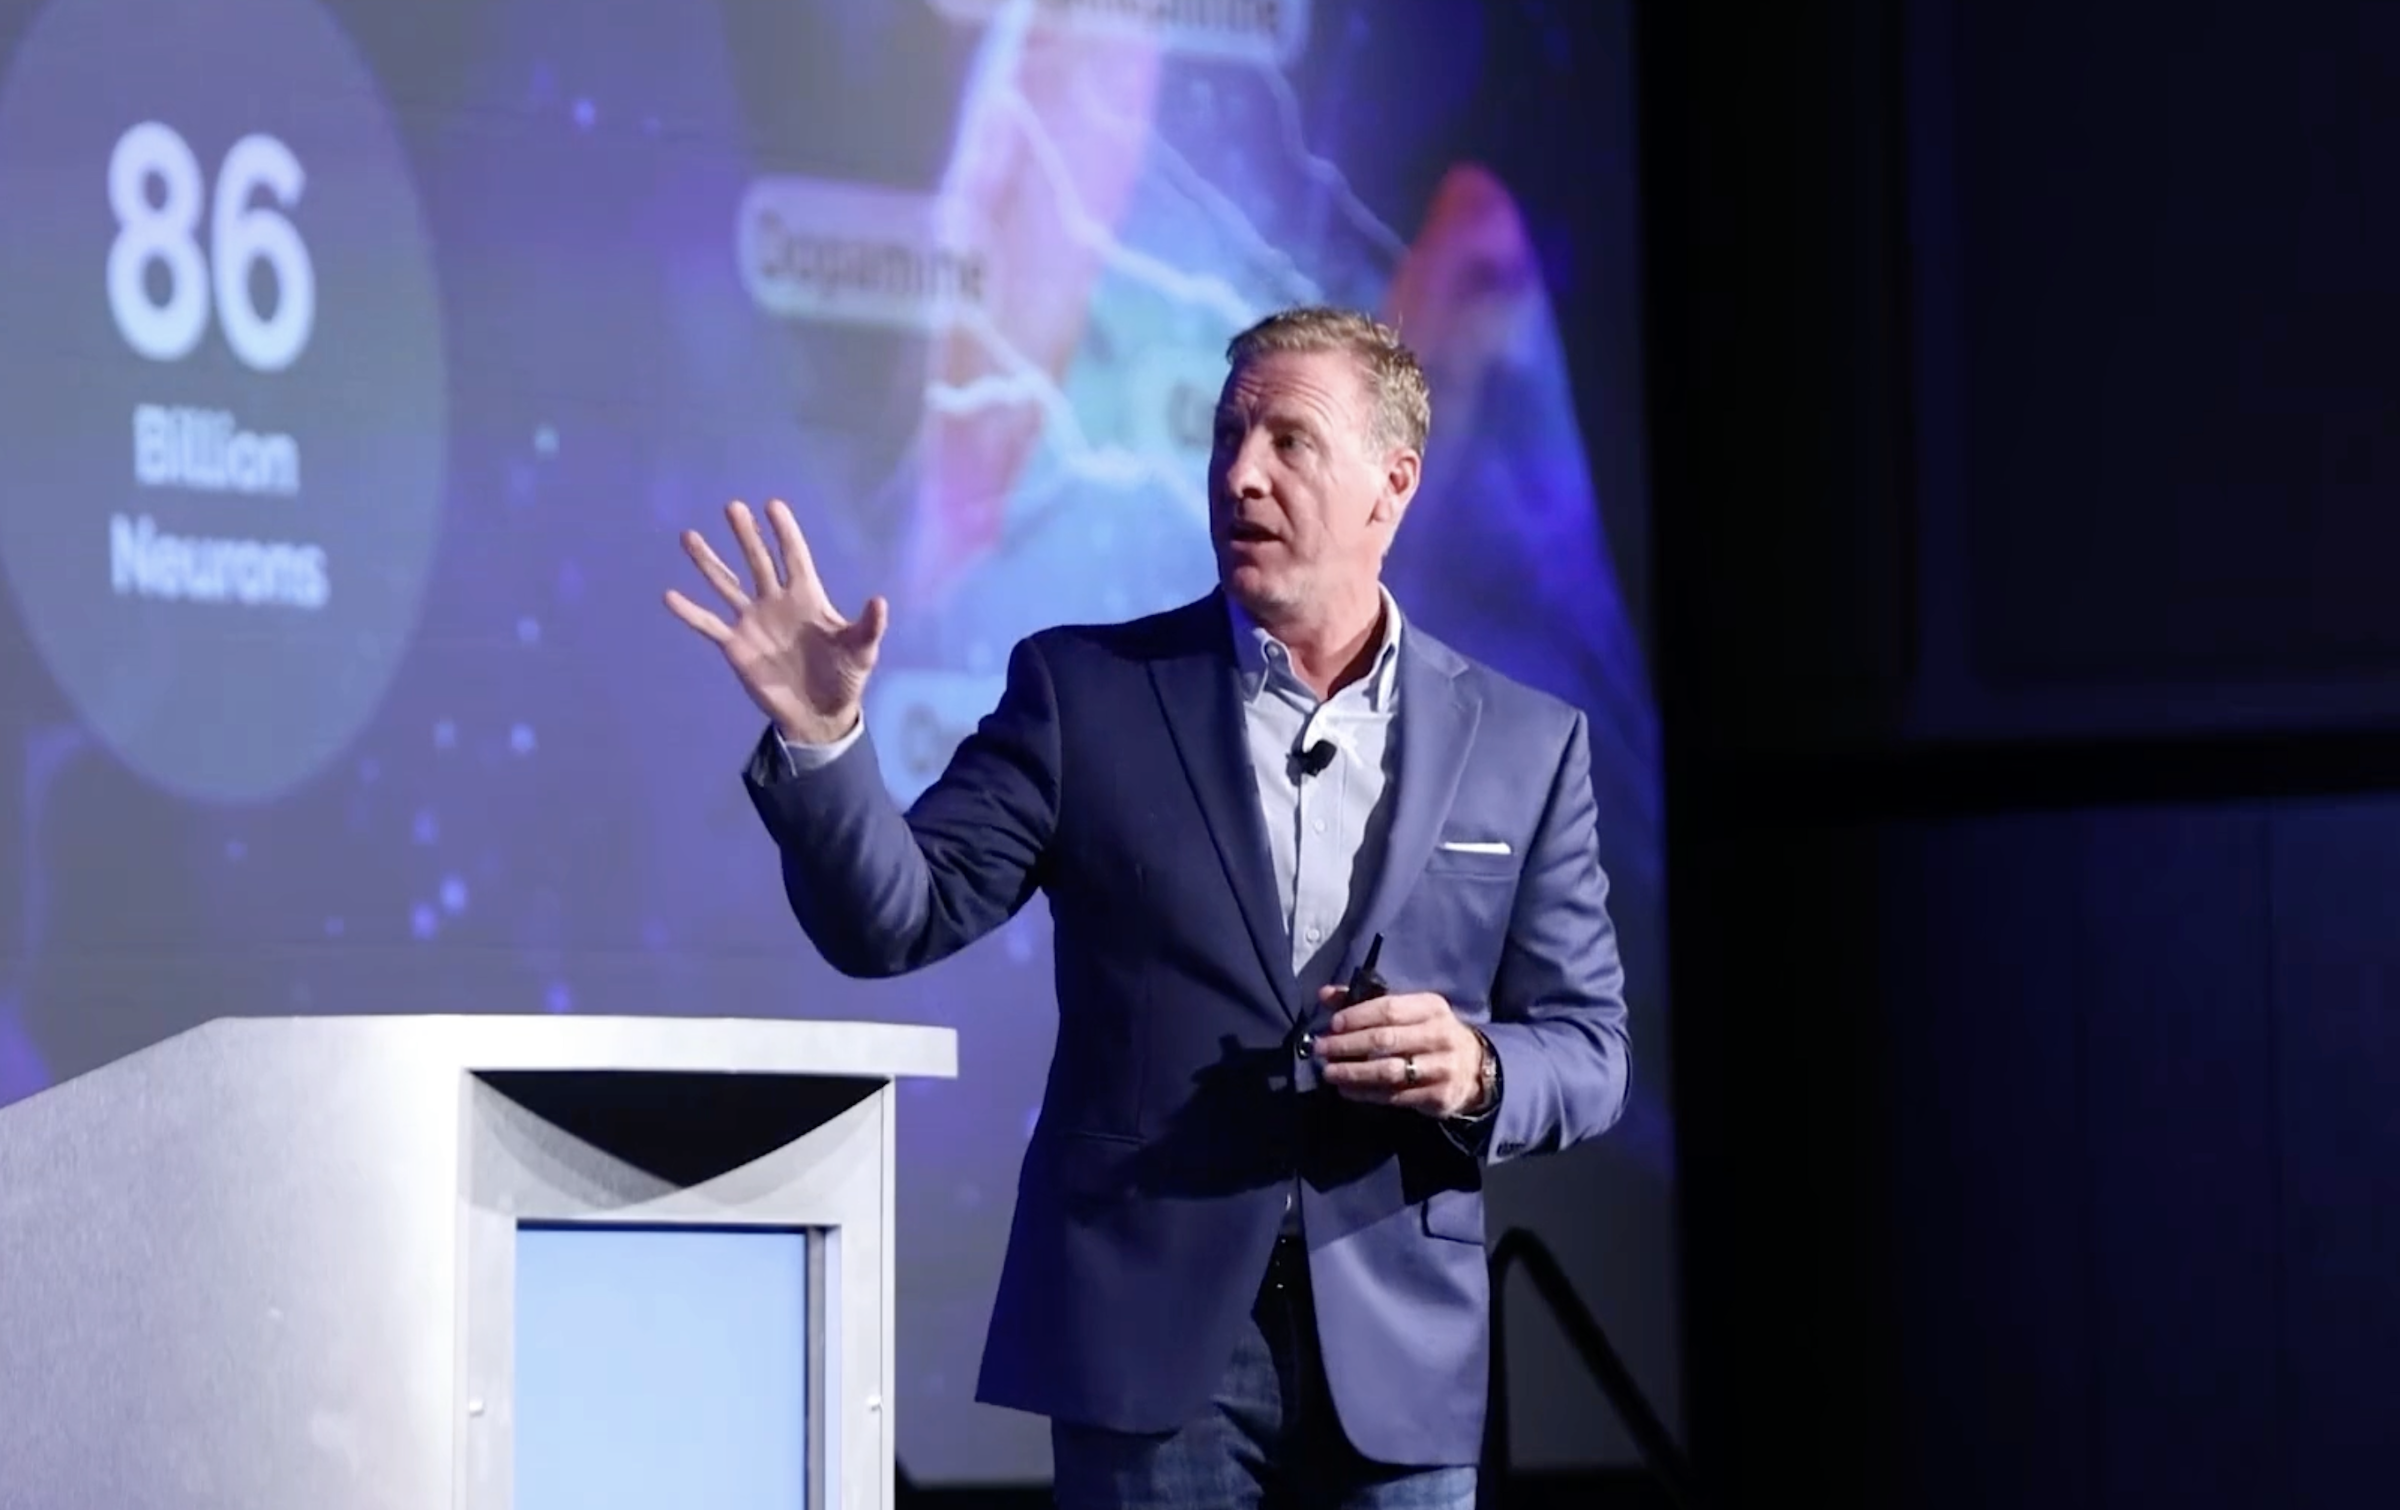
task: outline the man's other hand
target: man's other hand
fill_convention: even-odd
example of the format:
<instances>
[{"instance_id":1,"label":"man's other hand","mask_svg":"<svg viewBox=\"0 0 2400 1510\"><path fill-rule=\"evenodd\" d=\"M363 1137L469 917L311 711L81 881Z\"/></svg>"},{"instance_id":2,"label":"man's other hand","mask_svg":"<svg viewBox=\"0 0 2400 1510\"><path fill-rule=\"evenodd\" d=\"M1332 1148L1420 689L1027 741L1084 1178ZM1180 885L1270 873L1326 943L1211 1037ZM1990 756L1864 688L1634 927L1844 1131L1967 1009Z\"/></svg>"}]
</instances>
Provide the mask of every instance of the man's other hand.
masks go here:
<instances>
[{"instance_id":1,"label":"man's other hand","mask_svg":"<svg viewBox=\"0 0 2400 1510\"><path fill-rule=\"evenodd\" d=\"M1446 999L1432 992L1385 995L1358 1004L1341 1006L1315 1044L1324 1079L1348 1099L1407 1108L1438 1118L1464 1115L1480 1109L1482 1042L1474 1030L1456 1016ZM1328 1006L1347 1000L1344 987L1327 986L1319 994Z\"/></svg>"}]
</instances>

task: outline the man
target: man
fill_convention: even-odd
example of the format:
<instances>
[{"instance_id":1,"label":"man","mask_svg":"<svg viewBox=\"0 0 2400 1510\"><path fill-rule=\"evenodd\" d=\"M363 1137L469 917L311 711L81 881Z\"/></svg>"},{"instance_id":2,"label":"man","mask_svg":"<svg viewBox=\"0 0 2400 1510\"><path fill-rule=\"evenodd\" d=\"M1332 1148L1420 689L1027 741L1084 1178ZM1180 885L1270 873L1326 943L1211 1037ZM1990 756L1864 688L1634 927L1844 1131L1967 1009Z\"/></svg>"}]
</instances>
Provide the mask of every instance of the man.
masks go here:
<instances>
[{"instance_id":1,"label":"man","mask_svg":"<svg viewBox=\"0 0 2400 1510\"><path fill-rule=\"evenodd\" d=\"M881 597L847 619L829 601L789 508L769 506L782 568L742 504L729 508L749 586L694 533L684 544L732 620L670 592L672 611L718 645L771 725L745 773L800 924L831 965L859 977L910 971L956 953L1043 891L1053 913L1060 1025L1045 1100L1028 1149L977 1397L1050 1417L1060 1504L1471 1506L1489 1369L1482 1168L1601 1134L1624 1106L1629 1056L1582 714L1463 659L1408 622L1378 581L1382 560L1415 492L1431 415L1422 372L1388 327L1359 314L1311 308L1271 316L1232 341L1208 477L1220 589L1191 605L1121 625L1048 629L1015 646L1000 702L906 814L889 798L859 709L889 614ZM1391 991L1352 1003L1347 986L1366 954Z\"/></svg>"}]
</instances>

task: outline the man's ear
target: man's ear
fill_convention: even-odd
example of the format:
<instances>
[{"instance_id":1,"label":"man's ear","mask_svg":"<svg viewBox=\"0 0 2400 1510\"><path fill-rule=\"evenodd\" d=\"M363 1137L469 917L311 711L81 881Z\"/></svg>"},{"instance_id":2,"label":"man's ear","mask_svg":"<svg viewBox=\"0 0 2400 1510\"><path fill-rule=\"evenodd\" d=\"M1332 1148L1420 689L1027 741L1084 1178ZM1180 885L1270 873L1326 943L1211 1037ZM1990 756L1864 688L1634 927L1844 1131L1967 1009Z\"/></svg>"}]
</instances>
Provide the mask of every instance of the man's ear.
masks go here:
<instances>
[{"instance_id":1,"label":"man's ear","mask_svg":"<svg viewBox=\"0 0 2400 1510\"><path fill-rule=\"evenodd\" d=\"M1421 456L1413 449L1401 446L1388 456L1373 516L1376 522L1388 524L1396 528L1411 502L1421 479Z\"/></svg>"}]
</instances>

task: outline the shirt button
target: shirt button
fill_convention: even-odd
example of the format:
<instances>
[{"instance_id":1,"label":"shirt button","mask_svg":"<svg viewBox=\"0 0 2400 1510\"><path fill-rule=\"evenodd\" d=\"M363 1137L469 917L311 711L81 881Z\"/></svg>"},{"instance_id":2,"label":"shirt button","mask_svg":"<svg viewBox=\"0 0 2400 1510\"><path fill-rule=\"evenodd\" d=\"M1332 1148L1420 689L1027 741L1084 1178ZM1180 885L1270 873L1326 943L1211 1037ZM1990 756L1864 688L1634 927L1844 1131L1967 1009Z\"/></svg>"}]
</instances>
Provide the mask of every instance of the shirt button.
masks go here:
<instances>
[{"instance_id":1,"label":"shirt button","mask_svg":"<svg viewBox=\"0 0 2400 1510\"><path fill-rule=\"evenodd\" d=\"M1308 942L1313 943L1321 941L1322 929L1316 926L1311 926L1306 931L1305 936Z\"/></svg>"},{"instance_id":2,"label":"shirt button","mask_svg":"<svg viewBox=\"0 0 2400 1510\"><path fill-rule=\"evenodd\" d=\"M1313 821L1312 827L1315 832L1322 834L1326 832L1328 826L1326 820L1319 818Z\"/></svg>"}]
</instances>

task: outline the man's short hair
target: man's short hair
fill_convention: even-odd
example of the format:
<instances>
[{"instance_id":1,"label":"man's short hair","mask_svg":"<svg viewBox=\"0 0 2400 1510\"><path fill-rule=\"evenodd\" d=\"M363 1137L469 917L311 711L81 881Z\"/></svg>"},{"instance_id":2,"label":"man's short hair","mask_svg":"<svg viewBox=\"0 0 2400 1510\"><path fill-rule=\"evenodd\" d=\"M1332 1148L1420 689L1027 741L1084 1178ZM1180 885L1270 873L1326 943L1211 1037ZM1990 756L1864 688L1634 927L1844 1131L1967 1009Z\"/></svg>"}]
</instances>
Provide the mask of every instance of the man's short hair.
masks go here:
<instances>
[{"instance_id":1,"label":"man's short hair","mask_svg":"<svg viewBox=\"0 0 2400 1510\"><path fill-rule=\"evenodd\" d=\"M1305 306L1274 312L1236 335L1227 346L1227 359L1235 369L1258 356L1274 353L1306 354L1327 351L1347 352L1357 361L1373 412L1374 438L1383 446L1403 446L1422 453L1430 432L1431 412L1429 385L1414 353L1400 340L1397 331L1365 313L1322 306Z\"/></svg>"}]
</instances>

